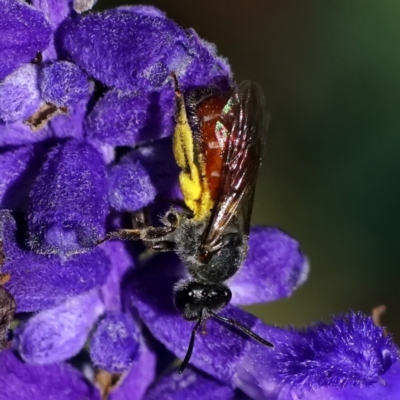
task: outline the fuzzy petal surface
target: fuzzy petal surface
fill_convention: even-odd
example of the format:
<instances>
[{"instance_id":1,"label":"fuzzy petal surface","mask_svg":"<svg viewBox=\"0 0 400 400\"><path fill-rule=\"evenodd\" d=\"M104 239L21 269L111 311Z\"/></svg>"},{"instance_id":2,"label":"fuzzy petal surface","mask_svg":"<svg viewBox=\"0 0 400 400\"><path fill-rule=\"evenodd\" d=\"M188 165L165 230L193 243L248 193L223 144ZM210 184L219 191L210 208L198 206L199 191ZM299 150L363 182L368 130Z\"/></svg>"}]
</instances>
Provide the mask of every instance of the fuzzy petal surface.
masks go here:
<instances>
[{"instance_id":1,"label":"fuzzy petal surface","mask_svg":"<svg viewBox=\"0 0 400 400\"><path fill-rule=\"evenodd\" d=\"M139 161L132 163L126 163L114 165L109 169L108 174L110 186L109 195L109 202L111 207L118 211L134 211L139 210L149 205L155 198L156 194L156 190L151 181L149 174Z\"/></svg>"},{"instance_id":2,"label":"fuzzy petal surface","mask_svg":"<svg viewBox=\"0 0 400 400\"><path fill-rule=\"evenodd\" d=\"M68 107L75 105L81 100L87 96L89 89L89 85L86 74L75 65L73 63L66 61L60 61L49 64L43 67L41 71L39 84L43 100L59 107L63 106Z\"/></svg>"},{"instance_id":3,"label":"fuzzy petal surface","mask_svg":"<svg viewBox=\"0 0 400 400\"><path fill-rule=\"evenodd\" d=\"M132 243L119 241L104 242L101 247L111 262L111 269L106 282L101 288L100 293L102 301L107 311L119 311L122 309L121 288L122 281L129 270L135 268L139 264L134 255L134 251L132 248Z\"/></svg>"},{"instance_id":4,"label":"fuzzy petal surface","mask_svg":"<svg viewBox=\"0 0 400 400\"><path fill-rule=\"evenodd\" d=\"M34 146L30 145L25 147L11 148L0 153L0 169L1 173L0 180L0 204L2 209L26 210L28 205L29 192L35 178L43 162L47 150L47 146L38 145Z\"/></svg>"},{"instance_id":5,"label":"fuzzy petal surface","mask_svg":"<svg viewBox=\"0 0 400 400\"><path fill-rule=\"evenodd\" d=\"M178 374L177 371L173 371L159 380L148 391L144 399L147 400L157 400L162 398L164 400L182 400L198 398L204 400L212 400L216 399L221 400L234 400L234 390L229 386L227 386L215 380L211 377L194 369L189 369L183 374Z\"/></svg>"},{"instance_id":6,"label":"fuzzy petal surface","mask_svg":"<svg viewBox=\"0 0 400 400\"><path fill-rule=\"evenodd\" d=\"M0 146L17 146L30 144L44 141L52 137L53 133L47 124L37 131L32 131L30 127L21 121L18 121L13 123L0 123Z\"/></svg>"},{"instance_id":7,"label":"fuzzy petal surface","mask_svg":"<svg viewBox=\"0 0 400 400\"><path fill-rule=\"evenodd\" d=\"M1 0L0 3L0 69L0 80L2 80L20 66L33 60L38 52L43 51L49 45L51 36L51 28L43 13L23 2L16 0Z\"/></svg>"},{"instance_id":8,"label":"fuzzy petal surface","mask_svg":"<svg viewBox=\"0 0 400 400\"><path fill-rule=\"evenodd\" d=\"M303 391L303 395L302 399L307 400L358 400L395 400L400 398L400 363L396 363L391 369L382 376L381 380L370 386L359 388L345 387L347 388L337 388L333 387L316 389L311 391ZM281 396L278 400L297 400L295 395L289 393Z\"/></svg>"},{"instance_id":9,"label":"fuzzy petal surface","mask_svg":"<svg viewBox=\"0 0 400 400\"><path fill-rule=\"evenodd\" d=\"M125 155L121 160L120 164L134 164L139 162L147 172L155 189L156 189L157 194L164 194L170 191L178 181L178 177L180 170L176 163L172 150L173 146L171 137L167 137L149 144L141 146Z\"/></svg>"},{"instance_id":10,"label":"fuzzy petal surface","mask_svg":"<svg viewBox=\"0 0 400 400\"><path fill-rule=\"evenodd\" d=\"M120 373L128 370L134 361L139 355L139 347L140 331L130 315L117 311L106 314L99 322L91 340L90 349L91 358L94 364L98 367L113 373Z\"/></svg>"},{"instance_id":11,"label":"fuzzy petal surface","mask_svg":"<svg viewBox=\"0 0 400 400\"><path fill-rule=\"evenodd\" d=\"M32 4L36 9L41 11L44 15L46 19L50 24L53 31L55 31L59 25L70 13L72 9L72 0L31 0Z\"/></svg>"},{"instance_id":12,"label":"fuzzy petal surface","mask_svg":"<svg viewBox=\"0 0 400 400\"><path fill-rule=\"evenodd\" d=\"M230 68L227 61L217 56L215 46L200 39L193 30L184 31L178 26L155 9L135 7L121 7L121 8L87 16L81 19L75 19L64 25L63 44L64 48L80 67L109 87L125 90L149 92L160 89L167 81L171 73L176 74L184 89L195 86L220 85L224 88L229 88L232 83Z\"/></svg>"},{"instance_id":13,"label":"fuzzy petal surface","mask_svg":"<svg viewBox=\"0 0 400 400\"><path fill-rule=\"evenodd\" d=\"M218 86L222 89L227 90L231 87L233 82L232 75L228 61L225 59L217 56L217 49L215 45L200 38L196 32L191 28L186 31L188 39L188 49L190 56L190 62L186 65L181 61L176 65L171 65L170 68L176 72L179 79L179 85L183 88L199 87L213 85ZM183 56L174 58L179 61Z\"/></svg>"},{"instance_id":14,"label":"fuzzy petal surface","mask_svg":"<svg viewBox=\"0 0 400 400\"><path fill-rule=\"evenodd\" d=\"M17 312L24 312L38 311L60 305L69 298L98 287L104 284L110 271L110 262L103 250L98 247L91 252L77 255L63 259L56 255L46 256L34 253L23 247L23 236L21 240L21 229L18 230L14 219L10 212L3 209L0 213L0 236L4 246L5 261L3 269L3 273L10 273L11 279L5 284L5 288L13 295L17 303Z\"/></svg>"},{"instance_id":15,"label":"fuzzy petal surface","mask_svg":"<svg viewBox=\"0 0 400 400\"><path fill-rule=\"evenodd\" d=\"M0 400L24 400L28 399L33 400L57 400L61 399L66 400L75 400L79 399L92 400L101 400L99 390L85 380L82 374L71 366L67 364L57 364L41 366L26 364L10 350L6 350L0 353Z\"/></svg>"},{"instance_id":16,"label":"fuzzy petal surface","mask_svg":"<svg viewBox=\"0 0 400 400\"><path fill-rule=\"evenodd\" d=\"M134 360L129 370L122 375L115 388L110 392L109 399L112 400L126 400L128 397L136 400L142 400L148 388L154 380L156 376L156 356L152 350L142 341L139 352L138 359Z\"/></svg>"},{"instance_id":17,"label":"fuzzy petal surface","mask_svg":"<svg viewBox=\"0 0 400 400\"><path fill-rule=\"evenodd\" d=\"M131 146L152 141L152 140L172 135L175 124L175 95L171 82L159 90L149 93L138 92L134 93L115 90L108 91L97 103L85 122L85 130L87 135L90 139L115 146Z\"/></svg>"},{"instance_id":18,"label":"fuzzy petal surface","mask_svg":"<svg viewBox=\"0 0 400 400\"><path fill-rule=\"evenodd\" d=\"M54 148L49 154L36 180L31 193L31 204L28 220L30 236L30 246L37 252L46 254L57 253L65 254L86 251L95 246L97 240L104 236L105 224L105 219L108 213L108 203L107 199L108 187L105 168L105 164L101 155L95 148L86 142L77 140L71 140Z\"/></svg>"},{"instance_id":19,"label":"fuzzy petal surface","mask_svg":"<svg viewBox=\"0 0 400 400\"><path fill-rule=\"evenodd\" d=\"M267 227L253 227L250 232L249 245L249 252L247 257L237 274L230 280L229 285L233 293L232 304L239 305L246 305L273 301L290 296L307 278L309 270L308 260L304 256L299 247L299 243L294 239L285 233L275 228Z\"/></svg>"},{"instance_id":20,"label":"fuzzy petal surface","mask_svg":"<svg viewBox=\"0 0 400 400\"><path fill-rule=\"evenodd\" d=\"M303 397L304 393L310 393L320 388L321 393L340 392L336 389L345 389L352 393L368 393L368 390L381 384L387 375L390 382L394 381L393 374L398 377L399 372L398 365L399 353L391 338L385 337L382 328L375 326L370 318L359 314L351 314L344 317L335 317L331 325L319 324L297 331L293 329L283 330L274 334L268 326L258 321L253 328L263 337L269 334L269 339L275 346L274 350L267 355L266 349L253 341L249 342L245 354L238 365L235 385L253 397L288 399L296 400ZM380 389L384 395L391 393L392 388L388 386Z\"/></svg>"},{"instance_id":21,"label":"fuzzy petal surface","mask_svg":"<svg viewBox=\"0 0 400 400\"><path fill-rule=\"evenodd\" d=\"M40 94L38 82L38 66L31 64L24 64L0 82L0 118L3 122L7 123L24 120L30 116L39 108L40 102Z\"/></svg>"},{"instance_id":22,"label":"fuzzy petal surface","mask_svg":"<svg viewBox=\"0 0 400 400\"><path fill-rule=\"evenodd\" d=\"M173 57L175 48L181 46L178 42L187 40L183 30L170 20L166 19L117 9L89 15L72 21L64 28L63 43L65 49L76 63L80 67L107 86L125 90L143 90L149 92L159 88L166 80L171 72L168 67L171 56Z\"/></svg>"},{"instance_id":23,"label":"fuzzy petal surface","mask_svg":"<svg viewBox=\"0 0 400 400\"><path fill-rule=\"evenodd\" d=\"M17 331L16 339L18 352L26 362L33 364L50 364L64 361L76 355L83 347L94 324L98 317L102 314L104 307L99 296L98 290L94 290L71 298L59 306L41 312L33 316L20 328Z\"/></svg>"},{"instance_id":24,"label":"fuzzy petal surface","mask_svg":"<svg viewBox=\"0 0 400 400\"><path fill-rule=\"evenodd\" d=\"M84 131L83 126L88 103L89 97L85 97L73 105L68 107L66 114L62 114L54 116L49 123L54 136L61 139L70 138L83 139L84 135Z\"/></svg>"}]
</instances>

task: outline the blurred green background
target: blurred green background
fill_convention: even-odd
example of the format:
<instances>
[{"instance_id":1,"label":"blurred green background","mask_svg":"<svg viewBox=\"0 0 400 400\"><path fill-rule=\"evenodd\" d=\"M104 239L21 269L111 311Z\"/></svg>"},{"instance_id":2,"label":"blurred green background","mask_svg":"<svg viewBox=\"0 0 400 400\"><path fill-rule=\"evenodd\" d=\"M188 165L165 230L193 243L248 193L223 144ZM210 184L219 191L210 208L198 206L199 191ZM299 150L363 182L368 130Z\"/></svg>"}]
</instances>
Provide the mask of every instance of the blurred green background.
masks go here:
<instances>
[{"instance_id":1,"label":"blurred green background","mask_svg":"<svg viewBox=\"0 0 400 400\"><path fill-rule=\"evenodd\" d=\"M238 81L245 79L257 80L264 89L272 118L269 135L267 155L258 182L253 218L253 223L274 225L282 228L298 239L311 262L311 273L308 281L291 299L248 308L269 323L304 325L317 320L329 320L330 315L351 310L361 310L369 314L374 306L385 304L388 310L382 321L400 342L400 258L399 243L400 215L398 209L400 197L399 179L400 175L400 2L383 0L289 1L249 0L155 0L140 2L157 6L183 27L192 27L205 39L216 44L220 54L228 58ZM130 2L100 0L97 9L117 6Z\"/></svg>"}]
</instances>

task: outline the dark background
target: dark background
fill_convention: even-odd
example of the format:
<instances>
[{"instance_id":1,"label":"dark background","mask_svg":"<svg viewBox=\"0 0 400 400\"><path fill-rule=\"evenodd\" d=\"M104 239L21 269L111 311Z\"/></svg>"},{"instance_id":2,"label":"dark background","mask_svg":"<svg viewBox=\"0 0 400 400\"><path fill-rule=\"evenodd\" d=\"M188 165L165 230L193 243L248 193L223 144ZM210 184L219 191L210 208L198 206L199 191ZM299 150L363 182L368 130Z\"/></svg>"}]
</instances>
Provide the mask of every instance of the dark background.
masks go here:
<instances>
[{"instance_id":1,"label":"dark background","mask_svg":"<svg viewBox=\"0 0 400 400\"><path fill-rule=\"evenodd\" d=\"M253 223L279 226L297 238L312 262L309 281L290 299L248 308L269 323L304 325L317 320L329 320L330 315L351 310L362 310L368 314L375 305L384 304L388 307L383 321L400 342L400 306L399 213L400 187L400 2L381 0L292 1L249 0L155 0L140 2L157 6L183 27L192 27L205 39L216 44L220 54L229 59L237 80L248 79L260 82L266 95L272 119L269 134L267 156L258 180L253 219ZM130 2L100 0L96 9L118 6Z\"/></svg>"}]
</instances>

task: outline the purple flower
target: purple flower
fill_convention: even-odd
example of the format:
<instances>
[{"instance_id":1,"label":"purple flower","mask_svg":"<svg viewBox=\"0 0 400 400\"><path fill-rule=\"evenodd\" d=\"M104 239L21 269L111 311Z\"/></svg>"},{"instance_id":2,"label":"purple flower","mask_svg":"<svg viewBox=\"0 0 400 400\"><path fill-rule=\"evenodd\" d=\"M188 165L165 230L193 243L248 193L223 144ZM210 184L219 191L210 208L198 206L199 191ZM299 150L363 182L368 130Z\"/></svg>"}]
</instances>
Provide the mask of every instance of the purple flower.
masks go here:
<instances>
[{"instance_id":1,"label":"purple flower","mask_svg":"<svg viewBox=\"0 0 400 400\"><path fill-rule=\"evenodd\" d=\"M22 2L10 0L0 0L0 14L2 17L0 23L0 59L2 60L0 64L0 79L2 80L15 70L20 66L33 60L38 53L46 49L50 42L51 36L51 30L50 26L42 12Z\"/></svg>"},{"instance_id":2,"label":"purple flower","mask_svg":"<svg viewBox=\"0 0 400 400\"><path fill-rule=\"evenodd\" d=\"M332 325L319 324L302 331L291 329L286 330L266 325L256 318L233 306L228 306L222 315L238 320L275 345L274 349L267 348L252 340L239 334L235 329L213 320L207 321L206 335L198 335L191 361L193 365L228 385L240 388L253 398L293 399L310 397L315 389L320 388L321 393L333 391L353 391L357 388L367 395L374 392L375 385L381 385L386 379L394 384L396 378L392 377L392 365L397 366L399 354L391 339L384 336L383 330L375 326L370 318L357 314L335 318ZM178 278L173 260L165 258L163 269L160 268L161 260L156 260L147 266L145 273L139 271L133 274L126 287L142 319L156 338L182 358L187 348L192 326L181 318L174 309L172 301L165 300ZM380 391L385 392L385 386Z\"/></svg>"},{"instance_id":3,"label":"purple flower","mask_svg":"<svg viewBox=\"0 0 400 400\"><path fill-rule=\"evenodd\" d=\"M110 312L101 319L91 340L90 349L91 358L96 366L111 372L124 372L138 356L139 352L139 345L140 329L129 314L118 312Z\"/></svg>"},{"instance_id":4,"label":"purple flower","mask_svg":"<svg viewBox=\"0 0 400 400\"><path fill-rule=\"evenodd\" d=\"M165 376L158 381L157 384L150 388L143 400L155 400L159 399L172 400L183 400L197 397L203 399L210 399L233 400L235 394L233 388L215 380L208 376L200 372L193 369L188 371L184 374L179 375L174 371Z\"/></svg>"},{"instance_id":5,"label":"purple flower","mask_svg":"<svg viewBox=\"0 0 400 400\"><path fill-rule=\"evenodd\" d=\"M158 225L160 214L182 198L178 183L179 169L172 153L172 135L175 126L176 100L171 74L175 74L182 91L210 85L226 90L234 85L228 62L217 55L215 46L203 41L192 29L184 30L155 8L147 6L122 7L104 12L83 14L96 2L92 0L32 0L32 6L17 0L0 0L0 55L0 206L0 351L0 399L76 399L184 399L188 398L219 399L397 399L400 395L398 349L369 318L356 313L334 319L331 325L320 324L301 330L271 327L236 306L272 301L289 296L308 279L309 265L296 240L276 228L255 227L250 231L248 256L238 273L228 283L233 295L231 304L221 312L221 317L232 318L273 344L274 348L266 347L221 320L210 318L204 324L205 335L197 333L190 367L180 376L173 367L176 357L185 357L194 323L185 321L173 305L173 288L188 272L174 253L150 254L142 243L115 241L97 245L107 232L123 227L141 226L149 218ZM15 322L9 328L15 310Z\"/></svg>"},{"instance_id":6,"label":"purple flower","mask_svg":"<svg viewBox=\"0 0 400 400\"><path fill-rule=\"evenodd\" d=\"M108 205L107 198L108 186L106 175L105 163L100 153L90 144L85 141L73 139L65 143L59 144L49 151L30 193L30 209L28 215L28 223L30 247L39 253L50 254L63 252L68 253L77 253L94 247L97 239L105 234L104 227L106 217L108 213ZM63 182L68 182L67 186Z\"/></svg>"},{"instance_id":7,"label":"purple flower","mask_svg":"<svg viewBox=\"0 0 400 400\"><path fill-rule=\"evenodd\" d=\"M8 123L26 119L30 116L39 108L40 102L40 92L37 86L39 69L36 65L30 64L24 64L3 80L0 84L0 117L3 122Z\"/></svg>"},{"instance_id":8,"label":"purple flower","mask_svg":"<svg viewBox=\"0 0 400 400\"><path fill-rule=\"evenodd\" d=\"M52 399L61 398L67 400L71 400L79 398L84 398L90 400L100 400L100 395L97 389L87 381L82 374L71 366L64 363L42 366L32 365L25 363L11 350L7 350L0 353L0 379L1 391L0 398L6 400L12 399L17 400L24 400L28 398L32 400Z\"/></svg>"}]
</instances>

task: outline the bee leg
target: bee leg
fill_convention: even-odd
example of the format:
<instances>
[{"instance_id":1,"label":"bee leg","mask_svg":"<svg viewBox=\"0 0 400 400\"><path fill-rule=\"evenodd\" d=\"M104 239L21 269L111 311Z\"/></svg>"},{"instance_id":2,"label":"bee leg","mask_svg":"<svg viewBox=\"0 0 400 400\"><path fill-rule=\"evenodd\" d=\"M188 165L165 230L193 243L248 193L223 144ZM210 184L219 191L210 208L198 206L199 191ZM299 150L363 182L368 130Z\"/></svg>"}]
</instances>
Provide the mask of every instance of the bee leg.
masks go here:
<instances>
[{"instance_id":1,"label":"bee leg","mask_svg":"<svg viewBox=\"0 0 400 400\"><path fill-rule=\"evenodd\" d=\"M202 321L201 326L201 333L202 335L206 335L206 326L205 321Z\"/></svg>"},{"instance_id":2,"label":"bee leg","mask_svg":"<svg viewBox=\"0 0 400 400\"><path fill-rule=\"evenodd\" d=\"M112 232L108 234L102 239L98 240L97 244L105 243L103 242L114 239L125 240L142 240L149 244L156 243L164 241L166 236L175 230L176 228L175 226L171 226L153 227L149 227L134 229L122 229Z\"/></svg>"},{"instance_id":3,"label":"bee leg","mask_svg":"<svg viewBox=\"0 0 400 400\"><path fill-rule=\"evenodd\" d=\"M121 229L116 231L108 233L104 238L98 240L96 244L101 244L109 240L117 239L122 240L139 240L141 237L141 233L142 229Z\"/></svg>"}]
</instances>

